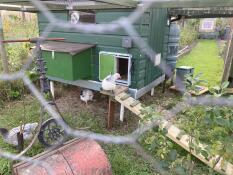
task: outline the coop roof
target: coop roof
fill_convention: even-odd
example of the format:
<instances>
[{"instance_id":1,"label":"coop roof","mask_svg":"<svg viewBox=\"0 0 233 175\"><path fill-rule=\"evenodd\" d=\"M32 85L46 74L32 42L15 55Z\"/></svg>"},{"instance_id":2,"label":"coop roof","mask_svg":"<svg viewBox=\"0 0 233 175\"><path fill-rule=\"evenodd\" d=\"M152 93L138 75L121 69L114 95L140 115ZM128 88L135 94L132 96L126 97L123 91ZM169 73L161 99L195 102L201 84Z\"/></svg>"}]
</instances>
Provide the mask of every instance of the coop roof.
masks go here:
<instances>
[{"instance_id":1,"label":"coop roof","mask_svg":"<svg viewBox=\"0 0 233 175\"><path fill-rule=\"evenodd\" d=\"M74 10L103 9L125 8L134 8L137 6L138 2L133 0L55 0L43 0L39 1L42 2L48 9L53 10L64 10L72 8ZM15 10L19 11L21 10L28 11L38 11L37 5L33 4L31 1L27 0L2 0L0 3L0 9L11 10Z\"/></svg>"},{"instance_id":2,"label":"coop roof","mask_svg":"<svg viewBox=\"0 0 233 175\"><path fill-rule=\"evenodd\" d=\"M41 2L51 10L64 10L68 8L66 7L72 6L74 10L75 9L79 10L82 9L103 9L124 8L135 8L141 2L153 1L153 3L150 7L161 8L198 8L221 7L233 7L233 1L231 0L52 0L42 0L39 2ZM1 0L0 5L0 9L11 10L21 10L22 6L24 6L23 10L28 11L38 11L38 10L35 4L32 4L32 2L28 0Z\"/></svg>"},{"instance_id":3,"label":"coop roof","mask_svg":"<svg viewBox=\"0 0 233 175\"><path fill-rule=\"evenodd\" d=\"M169 12L168 12L170 16L177 16L179 15L187 19L188 18L209 18L226 17L233 17L233 7L214 7L210 8L177 8L169 9Z\"/></svg>"},{"instance_id":4,"label":"coop roof","mask_svg":"<svg viewBox=\"0 0 233 175\"><path fill-rule=\"evenodd\" d=\"M76 43L60 42L47 42L41 45L41 49L47 51L52 51L61 52L70 53L72 55L76 55L76 54L93 47L96 45L84 44Z\"/></svg>"}]
</instances>

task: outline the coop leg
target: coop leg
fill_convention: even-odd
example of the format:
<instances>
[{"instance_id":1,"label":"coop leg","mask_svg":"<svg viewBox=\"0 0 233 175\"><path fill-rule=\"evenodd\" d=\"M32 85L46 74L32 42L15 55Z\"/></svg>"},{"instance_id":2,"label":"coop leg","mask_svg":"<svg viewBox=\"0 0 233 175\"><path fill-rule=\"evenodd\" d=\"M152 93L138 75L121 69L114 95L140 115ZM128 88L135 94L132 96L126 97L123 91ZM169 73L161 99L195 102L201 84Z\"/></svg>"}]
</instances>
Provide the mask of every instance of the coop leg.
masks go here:
<instances>
[{"instance_id":1,"label":"coop leg","mask_svg":"<svg viewBox=\"0 0 233 175\"><path fill-rule=\"evenodd\" d=\"M165 93L166 86L167 78L165 76L165 79L163 83L162 93Z\"/></svg>"},{"instance_id":2,"label":"coop leg","mask_svg":"<svg viewBox=\"0 0 233 175\"><path fill-rule=\"evenodd\" d=\"M19 132L18 131L17 136L18 146L17 147L19 152L23 151L24 147L24 141L23 134Z\"/></svg>"},{"instance_id":3,"label":"coop leg","mask_svg":"<svg viewBox=\"0 0 233 175\"><path fill-rule=\"evenodd\" d=\"M120 111L120 121L124 122L123 121L124 119L124 112L125 110L124 105L121 104Z\"/></svg>"},{"instance_id":4,"label":"coop leg","mask_svg":"<svg viewBox=\"0 0 233 175\"><path fill-rule=\"evenodd\" d=\"M113 126L114 119L115 107L115 103L110 97L109 99L108 111L107 124L107 129L111 129Z\"/></svg>"},{"instance_id":5,"label":"coop leg","mask_svg":"<svg viewBox=\"0 0 233 175\"><path fill-rule=\"evenodd\" d=\"M155 87L154 89L154 86L151 90L151 96L154 96Z\"/></svg>"},{"instance_id":6,"label":"coop leg","mask_svg":"<svg viewBox=\"0 0 233 175\"><path fill-rule=\"evenodd\" d=\"M55 93L54 82L52 81L50 81L50 90L53 98L55 99Z\"/></svg>"}]
</instances>

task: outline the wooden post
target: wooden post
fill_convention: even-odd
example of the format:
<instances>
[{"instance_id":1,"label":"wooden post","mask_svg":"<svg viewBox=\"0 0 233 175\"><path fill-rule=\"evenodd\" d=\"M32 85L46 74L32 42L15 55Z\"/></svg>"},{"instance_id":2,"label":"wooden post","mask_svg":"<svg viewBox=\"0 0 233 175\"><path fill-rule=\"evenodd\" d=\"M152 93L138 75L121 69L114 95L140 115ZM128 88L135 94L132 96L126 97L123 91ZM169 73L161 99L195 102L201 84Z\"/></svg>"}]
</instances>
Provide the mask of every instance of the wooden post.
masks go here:
<instances>
[{"instance_id":1,"label":"wooden post","mask_svg":"<svg viewBox=\"0 0 233 175\"><path fill-rule=\"evenodd\" d=\"M53 99L55 99L55 93L54 82L52 81L50 81L50 89Z\"/></svg>"},{"instance_id":2,"label":"wooden post","mask_svg":"<svg viewBox=\"0 0 233 175\"><path fill-rule=\"evenodd\" d=\"M154 96L155 89L154 86L151 90L151 96Z\"/></svg>"},{"instance_id":3,"label":"wooden post","mask_svg":"<svg viewBox=\"0 0 233 175\"><path fill-rule=\"evenodd\" d=\"M17 136L18 146L17 147L19 152L23 151L24 147L24 140L23 133L19 132L18 131Z\"/></svg>"},{"instance_id":4,"label":"wooden post","mask_svg":"<svg viewBox=\"0 0 233 175\"><path fill-rule=\"evenodd\" d=\"M231 38L229 43L226 56L224 70L222 78L222 83L226 81L228 81L229 76L230 74L231 68L233 57L233 33L231 32L230 38Z\"/></svg>"},{"instance_id":5,"label":"wooden post","mask_svg":"<svg viewBox=\"0 0 233 175\"><path fill-rule=\"evenodd\" d=\"M124 112L125 110L124 105L121 104L120 109L120 121L123 122L124 118Z\"/></svg>"},{"instance_id":6,"label":"wooden post","mask_svg":"<svg viewBox=\"0 0 233 175\"><path fill-rule=\"evenodd\" d=\"M5 47L3 43L2 42L4 39L3 28L2 17L1 10L0 12L0 56L2 60L2 65L4 74L5 73L9 73L9 70L7 57Z\"/></svg>"},{"instance_id":7,"label":"wooden post","mask_svg":"<svg viewBox=\"0 0 233 175\"><path fill-rule=\"evenodd\" d=\"M113 127L114 119L115 107L115 103L112 98L113 97L109 97L108 111L107 124L107 129L111 129Z\"/></svg>"},{"instance_id":8,"label":"wooden post","mask_svg":"<svg viewBox=\"0 0 233 175\"><path fill-rule=\"evenodd\" d=\"M25 10L24 6L21 7L22 13L22 22L25 22L26 21L26 17Z\"/></svg>"}]
</instances>

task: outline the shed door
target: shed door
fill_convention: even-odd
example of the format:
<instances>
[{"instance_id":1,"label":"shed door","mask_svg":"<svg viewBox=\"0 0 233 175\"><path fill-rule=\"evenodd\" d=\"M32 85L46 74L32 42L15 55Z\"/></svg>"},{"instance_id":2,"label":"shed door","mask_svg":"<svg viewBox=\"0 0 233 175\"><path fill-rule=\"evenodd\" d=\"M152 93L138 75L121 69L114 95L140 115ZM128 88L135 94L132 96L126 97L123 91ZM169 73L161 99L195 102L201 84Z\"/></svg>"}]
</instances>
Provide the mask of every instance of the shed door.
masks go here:
<instances>
[{"instance_id":1,"label":"shed door","mask_svg":"<svg viewBox=\"0 0 233 175\"><path fill-rule=\"evenodd\" d=\"M115 54L112 54L104 52L100 52L99 57L99 80L101 80L101 81L106 77L111 74L117 73L116 72L116 63Z\"/></svg>"}]
</instances>

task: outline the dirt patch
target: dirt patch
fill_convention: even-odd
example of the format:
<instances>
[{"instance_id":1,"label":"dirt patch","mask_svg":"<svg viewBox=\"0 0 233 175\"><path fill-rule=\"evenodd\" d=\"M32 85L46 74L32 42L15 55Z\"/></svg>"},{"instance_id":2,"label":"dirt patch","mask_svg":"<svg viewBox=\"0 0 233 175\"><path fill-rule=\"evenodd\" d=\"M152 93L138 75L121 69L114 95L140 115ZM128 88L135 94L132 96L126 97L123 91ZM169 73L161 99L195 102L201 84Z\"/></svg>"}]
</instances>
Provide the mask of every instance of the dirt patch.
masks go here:
<instances>
[{"instance_id":1,"label":"dirt patch","mask_svg":"<svg viewBox=\"0 0 233 175\"><path fill-rule=\"evenodd\" d=\"M108 97L105 95L101 94L98 92L94 92L94 100L90 102L89 101L87 106L85 103L80 100L80 95L81 89L77 87L67 87L62 89L57 89L59 94L57 98L56 99L56 103L63 114L69 114L72 116L81 116L78 114L83 113L87 113L103 124L104 127L106 124L106 119L108 112ZM115 112L115 119L114 126L112 131L117 131L121 133L127 133L131 132L138 127L138 123L139 119L138 117L127 110L125 112L125 118L124 122L120 122L119 118L120 114L120 106L117 102Z\"/></svg>"}]
</instances>

